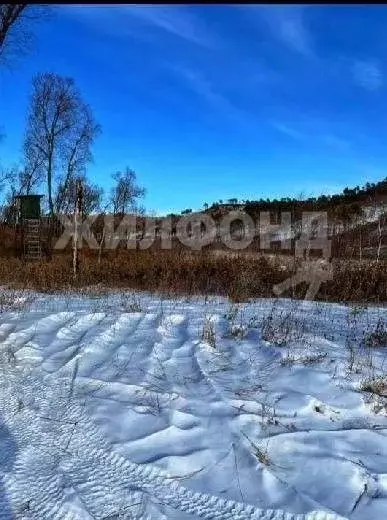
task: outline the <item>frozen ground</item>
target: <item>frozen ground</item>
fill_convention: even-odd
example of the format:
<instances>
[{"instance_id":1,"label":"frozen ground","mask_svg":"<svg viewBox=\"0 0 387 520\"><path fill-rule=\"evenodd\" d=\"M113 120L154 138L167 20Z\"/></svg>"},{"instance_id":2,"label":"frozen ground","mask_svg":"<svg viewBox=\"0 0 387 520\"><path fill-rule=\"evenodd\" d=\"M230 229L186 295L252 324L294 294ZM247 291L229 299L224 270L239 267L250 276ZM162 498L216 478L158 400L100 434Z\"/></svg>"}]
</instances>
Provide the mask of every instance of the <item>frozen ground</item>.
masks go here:
<instances>
[{"instance_id":1,"label":"frozen ground","mask_svg":"<svg viewBox=\"0 0 387 520\"><path fill-rule=\"evenodd\" d=\"M222 299L166 300L147 295L113 294L102 296L27 296L2 293L0 320L0 519L175 519L303 519L328 520L329 512L351 520L384 520L387 516L387 415L385 387L377 395L361 390L365 382L386 376L387 346L363 347L368 334L387 323L387 309L346 307L337 305L264 300L236 306Z\"/></svg>"}]
</instances>

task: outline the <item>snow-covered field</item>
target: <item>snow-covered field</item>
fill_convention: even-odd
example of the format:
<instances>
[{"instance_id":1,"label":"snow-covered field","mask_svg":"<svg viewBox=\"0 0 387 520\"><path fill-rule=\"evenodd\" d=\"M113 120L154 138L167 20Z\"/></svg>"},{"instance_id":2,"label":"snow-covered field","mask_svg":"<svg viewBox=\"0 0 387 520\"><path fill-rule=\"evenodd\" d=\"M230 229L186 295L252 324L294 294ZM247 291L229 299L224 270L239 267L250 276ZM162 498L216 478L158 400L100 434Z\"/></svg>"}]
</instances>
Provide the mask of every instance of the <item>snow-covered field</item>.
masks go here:
<instances>
[{"instance_id":1,"label":"snow-covered field","mask_svg":"<svg viewBox=\"0 0 387 520\"><path fill-rule=\"evenodd\" d=\"M0 519L9 519L190 519L324 519L341 517L353 520L384 520L387 516L387 402L382 385L381 396L361 390L367 382L386 375L387 346L364 347L367 336L387 322L387 309L374 307L360 308L283 300L262 300L235 306L223 299L167 300L144 294L112 293L104 296L56 295L9 295L10 309L3 301L0 317Z\"/></svg>"}]
</instances>

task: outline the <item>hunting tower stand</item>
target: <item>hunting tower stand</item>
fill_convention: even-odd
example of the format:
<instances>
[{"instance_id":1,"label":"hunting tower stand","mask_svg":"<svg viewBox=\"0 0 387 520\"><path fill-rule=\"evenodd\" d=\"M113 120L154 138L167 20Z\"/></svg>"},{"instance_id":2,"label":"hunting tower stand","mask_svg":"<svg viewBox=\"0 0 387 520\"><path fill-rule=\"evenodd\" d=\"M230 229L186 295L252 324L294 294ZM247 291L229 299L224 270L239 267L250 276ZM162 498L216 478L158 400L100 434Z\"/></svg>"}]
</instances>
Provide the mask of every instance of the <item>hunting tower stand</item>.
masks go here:
<instances>
[{"instance_id":1,"label":"hunting tower stand","mask_svg":"<svg viewBox=\"0 0 387 520\"><path fill-rule=\"evenodd\" d=\"M22 256L25 261L31 261L40 260L42 255L41 238L41 212L40 201L43 195L21 195L16 197L17 219L17 227L19 227L21 236Z\"/></svg>"}]
</instances>

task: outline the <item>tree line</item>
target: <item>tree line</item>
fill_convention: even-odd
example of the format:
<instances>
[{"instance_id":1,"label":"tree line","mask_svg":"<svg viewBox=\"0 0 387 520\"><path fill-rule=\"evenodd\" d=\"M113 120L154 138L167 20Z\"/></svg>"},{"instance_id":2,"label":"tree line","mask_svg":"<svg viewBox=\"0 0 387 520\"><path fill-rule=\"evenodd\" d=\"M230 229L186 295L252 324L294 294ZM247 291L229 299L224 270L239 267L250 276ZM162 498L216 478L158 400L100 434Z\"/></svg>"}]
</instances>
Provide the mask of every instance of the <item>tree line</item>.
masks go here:
<instances>
[{"instance_id":1,"label":"tree line","mask_svg":"<svg viewBox=\"0 0 387 520\"><path fill-rule=\"evenodd\" d=\"M20 165L13 167L0 166L0 187L4 195L3 216L6 220L12 219L13 202L16 195L26 195L42 191L46 196L45 212L51 217L63 213L69 213L74 210L76 183L81 181L83 188L83 213L111 212L116 215L132 212L144 212L143 208L137 203L145 194L145 189L138 185L136 172L128 166L110 175L112 187L106 194L102 187L95 183L88 177L87 168L93 160L92 147L102 131L101 125L96 121L92 108L84 99L73 78L50 72L42 72L35 75L32 80ZM40 7L28 4L0 4L0 65L5 64L8 57L25 52L31 40L27 22L47 13Z\"/></svg>"}]
</instances>

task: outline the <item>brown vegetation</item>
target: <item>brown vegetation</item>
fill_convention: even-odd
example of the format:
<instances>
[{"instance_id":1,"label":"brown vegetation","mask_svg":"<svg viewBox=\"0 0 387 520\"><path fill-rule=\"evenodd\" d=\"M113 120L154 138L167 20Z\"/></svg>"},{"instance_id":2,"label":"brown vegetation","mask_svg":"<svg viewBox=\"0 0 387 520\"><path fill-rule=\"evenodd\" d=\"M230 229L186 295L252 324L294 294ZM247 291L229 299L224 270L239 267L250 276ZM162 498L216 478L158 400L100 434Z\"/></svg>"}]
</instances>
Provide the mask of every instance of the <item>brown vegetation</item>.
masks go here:
<instances>
[{"instance_id":1,"label":"brown vegetation","mask_svg":"<svg viewBox=\"0 0 387 520\"><path fill-rule=\"evenodd\" d=\"M291 276L294 270L291 264L285 266L277 259L272 260L259 255L248 257L242 255L234 257L219 257L207 252L190 253L182 251L133 251L121 250L104 252L99 263L97 251L82 249L80 255L80 270L78 280L73 282L71 253L69 249L53 255L51 261L44 259L38 262L25 263L20 259L9 256L0 257L0 284L32 288L42 291L52 291L75 287L85 287L97 284L108 287L127 288L162 292L170 295L179 294L212 294L229 296L234 302L256 297L274 297L273 286ZM351 262L343 260L333 260L333 280L322 283L316 299L331 301L374 302L383 302L387 300L387 263L383 261L379 262ZM307 289L307 283L303 283L288 291L282 295L303 298Z\"/></svg>"}]
</instances>

